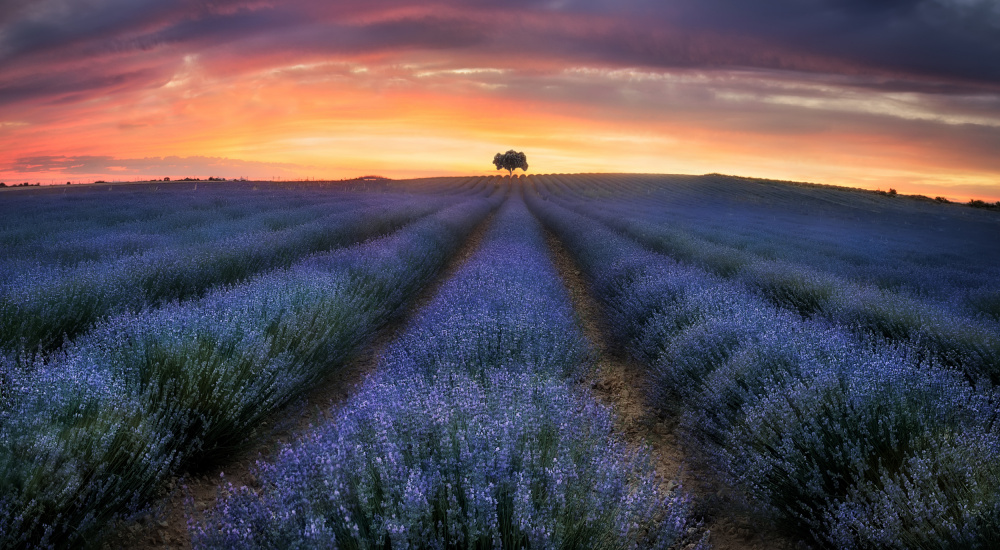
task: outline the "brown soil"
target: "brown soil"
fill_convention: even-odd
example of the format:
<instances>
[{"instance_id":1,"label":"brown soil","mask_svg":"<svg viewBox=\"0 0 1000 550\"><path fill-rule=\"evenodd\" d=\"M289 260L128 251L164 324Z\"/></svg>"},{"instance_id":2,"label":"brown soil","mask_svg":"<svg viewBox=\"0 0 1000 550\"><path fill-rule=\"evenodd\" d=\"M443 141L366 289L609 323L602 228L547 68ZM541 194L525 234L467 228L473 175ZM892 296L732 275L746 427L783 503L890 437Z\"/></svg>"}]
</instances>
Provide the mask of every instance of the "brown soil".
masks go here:
<instances>
[{"instance_id":1,"label":"brown soil","mask_svg":"<svg viewBox=\"0 0 1000 550\"><path fill-rule=\"evenodd\" d=\"M646 388L647 370L612 341L607 319L575 262L555 235L547 231L547 241L556 266L570 295L586 336L592 343L595 367L584 382L590 386L597 399L616 412L618 429L630 443L638 445L646 444L653 452L657 473L667 480L679 480L684 490L693 495L696 513L710 532L710 543L715 550L790 550L798 547L794 542L740 514L725 487L712 476L709 470L684 448L678 438L675 419L662 420L654 403L648 401Z\"/></svg>"},{"instance_id":2,"label":"brown soil","mask_svg":"<svg viewBox=\"0 0 1000 550\"><path fill-rule=\"evenodd\" d=\"M478 248L494 214L490 214L476 227L434 280L420 291L402 313L378 331L370 343L342 367L295 403L280 411L256 430L256 435L246 447L225 464L172 479L166 483L164 497L153 512L133 522L119 526L103 545L106 549L128 548L140 550L163 549L190 549L191 545L187 524L188 516L197 521L200 513L214 506L221 489L230 483L236 486L255 486L254 469L256 463L274 457L278 450L308 431L316 423L330 421L338 406L344 402L376 367L381 353L437 294L442 284L451 278Z\"/></svg>"}]
</instances>

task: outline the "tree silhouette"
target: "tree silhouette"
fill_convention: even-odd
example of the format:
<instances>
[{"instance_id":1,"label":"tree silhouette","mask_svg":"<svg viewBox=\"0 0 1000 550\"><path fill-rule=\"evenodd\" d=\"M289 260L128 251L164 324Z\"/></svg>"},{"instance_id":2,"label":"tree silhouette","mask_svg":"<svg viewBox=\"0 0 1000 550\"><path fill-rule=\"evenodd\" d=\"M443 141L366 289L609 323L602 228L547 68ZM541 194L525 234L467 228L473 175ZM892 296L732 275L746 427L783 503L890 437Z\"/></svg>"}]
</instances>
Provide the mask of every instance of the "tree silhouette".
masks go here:
<instances>
[{"instance_id":1,"label":"tree silhouette","mask_svg":"<svg viewBox=\"0 0 1000 550\"><path fill-rule=\"evenodd\" d=\"M514 169L519 168L526 172L528 166L524 152L517 152L511 149L505 153L497 153L494 158L493 163L498 170L506 169L511 176Z\"/></svg>"}]
</instances>

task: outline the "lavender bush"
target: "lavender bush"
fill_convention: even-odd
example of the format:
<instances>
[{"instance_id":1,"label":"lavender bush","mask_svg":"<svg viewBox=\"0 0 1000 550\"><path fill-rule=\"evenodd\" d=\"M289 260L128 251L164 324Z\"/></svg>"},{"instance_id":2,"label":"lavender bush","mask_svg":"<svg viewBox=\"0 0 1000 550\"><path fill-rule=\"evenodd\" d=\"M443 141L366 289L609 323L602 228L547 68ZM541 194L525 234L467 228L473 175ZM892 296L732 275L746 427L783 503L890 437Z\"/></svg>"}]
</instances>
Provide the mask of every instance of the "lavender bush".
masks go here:
<instances>
[{"instance_id":1,"label":"lavender bush","mask_svg":"<svg viewBox=\"0 0 1000 550\"><path fill-rule=\"evenodd\" d=\"M603 175L574 177L562 182L557 199L627 223L650 230L646 236L690 243L685 260L696 261L704 254L713 258L702 266L708 269L723 256L735 257L741 265L756 259L783 260L841 278L934 301L937 305L965 310L960 297L996 286L1000 271L992 259L998 250L990 236L997 217L957 207L943 207L925 202L889 200L841 189L799 187L778 183L711 176L700 177ZM593 210L594 203L576 199L595 192L596 187L602 191L601 209ZM547 188L551 177L539 178Z\"/></svg>"},{"instance_id":2,"label":"lavender bush","mask_svg":"<svg viewBox=\"0 0 1000 550\"><path fill-rule=\"evenodd\" d=\"M679 229L664 227L651 214L649 219L632 214L625 216L603 205L599 210L589 203L581 203L576 209L613 226L656 250L682 260L694 263L724 277L733 277L779 306L806 316L819 316L833 323L892 340L905 341L933 356L939 362L962 371L972 380L985 379L994 384L1000 383L1000 325L990 319L979 318L967 311L965 298L953 297L950 303L927 299L894 289L881 288L783 259L764 258L740 249L711 242ZM771 253L794 257L781 248ZM911 270L921 274L920 266L911 266ZM995 285L999 277L990 281Z\"/></svg>"},{"instance_id":3,"label":"lavender bush","mask_svg":"<svg viewBox=\"0 0 1000 550\"><path fill-rule=\"evenodd\" d=\"M690 538L689 501L678 493L660 493L644 449L628 449L612 432L612 416L587 393L572 388L565 376L577 372L588 351L571 314L568 298L547 256L537 224L516 197L503 208L483 245L385 355L377 372L337 414L335 420L282 452L273 464L261 466L262 493L234 489L204 524L193 524L197 548L341 547L356 548L523 548L585 548L670 547Z\"/></svg>"},{"instance_id":4,"label":"lavender bush","mask_svg":"<svg viewBox=\"0 0 1000 550\"><path fill-rule=\"evenodd\" d=\"M245 488L228 496L207 525L196 525L196 548L346 547L353 548L411 547L430 548L627 548L638 542L644 547L667 547L686 536L688 503L676 493L661 495L650 480L650 467L641 451L631 451L613 437L609 414L586 396L575 395L564 382L496 369L476 378L457 370L432 379L377 376L331 423L282 453L274 464L262 467L263 496Z\"/></svg>"},{"instance_id":5,"label":"lavender bush","mask_svg":"<svg viewBox=\"0 0 1000 550\"><path fill-rule=\"evenodd\" d=\"M51 349L60 344L65 336L74 336L107 315L198 295L214 285L238 282L254 274L289 264L305 255L348 244L393 230L442 206L440 199L411 199L399 202L389 202L356 210L332 214L298 226L279 230L250 231L195 247L184 245L152 251L107 262L90 263L70 270L34 270L0 287L0 347L11 349Z\"/></svg>"},{"instance_id":6,"label":"lavender bush","mask_svg":"<svg viewBox=\"0 0 1000 550\"><path fill-rule=\"evenodd\" d=\"M973 392L961 379L936 369L906 369L892 353L881 352L847 370L821 369L783 385L780 396L774 393L761 395L744 409L739 431L730 431L720 451L739 486L786 517L792 517L827 546L835 548L991 548L1000 540L1000 494L996 491L1000 472L1000 434L996 429L999 413L996 399Z\"/></svg>"},{"instance_id":7,"label":"lavender bush","mask_svg":"<svg viewBox=\"0 0 1000 550\"><path fill-rule=\"evenodd\" d=\"M533 197L529 204L563 240L591 280L623 342L652 369L655 391L665 409L681 416L685 440L747 497L747 502L795 534L830 548L989 547L997 543L998 452L997 401L991 391L979 391L914 349L875 338L863 338L822 321L804 321L795 314L776 308L746 286L675 262L558 205ZM929 498L920 506L898 507L907 496Z\"/></svg>"},{"instance_id":8,"label":"lavender bush","mask_svg":"<svg viewBox=\"0 0 1000 550\"><path fill-rule=\"evenodd\" d=\"M265 274L241 286L218 290L197 301L171 304L159 309L111 317L61 351L32 365L7 359L4 374L10 383L0 418L0 487L0 547L24 547L78 544L104 529L110 518L135 512L153 495L161 480L186 464L214 459L242 442L260 420L320 378L331 374L358 345L402 306L412 293L432 276L468 231L496 202L474 198L418 222L397 233L369 243L316 256L286 270Z\"/></svg>"},{"instance_id":9,"label":"lavender bush","mask_svg":"<svg viewBox=\"0 0 1000 550\"><path fill-rule=\"evenodd\" d=\"M5 253L1 264L6 277L19 276L18 266L40 265L49 268L68 268L87 262L109 260L177 244L198 244L239 233L253 227L281 229L308 222L331 213L365 206L367 197L350 193L335 193L313 196L295 194L259 196L255 194L227 196L207 191L203 193L159 193L144 197L119 197L94 205L87 205L84 198L63 197L60 210L53 212L32 201L19 206L46 221L41 224L19 220L14 223L26 223L26 227L11 224L0 231L7 238L0 247ZM116 218L108 215L108 210L117 213L133 213L136 217ZM67 220L58 219L61 211L73 216ZM87 218L77 219L81 211ZM8 212L17 218L16 212Z\"/></svg>"},{"instance_id":10,"label":"lavender bush","mask_svg":"<svg viewBox=\"0 0 1000 550\"><path fill-rule=\"evenodd\" d=\"M1000 404L993 385L1000 380L994 242L983 238L995 225L994 213L866 195L843 201L846 192L719 177L592 176L554 176L518 179L534 212L566 243L604 306L616 339L649 368L652 397L678 419L683 442L741 494L747 509L818 548L992 548L1000 546ZM495 177L359 184L350 189L232 184L200 190L142 188L14 197L0 209L0 548L68 547L97 543L110 522L142 511L165 477L229 455L265 416L336 369L439 268L472 226L499 203L509 184ZM190 525L197 547L667 548L706 544L681 491L662 491L646 449L627 446L613 431L613 416L576 383L590 356L538 225L515 191L477 251L381 358L376 373L325 423L260 467L260 488L228 490L217 509Z\"/></svg>"}]
</instances>

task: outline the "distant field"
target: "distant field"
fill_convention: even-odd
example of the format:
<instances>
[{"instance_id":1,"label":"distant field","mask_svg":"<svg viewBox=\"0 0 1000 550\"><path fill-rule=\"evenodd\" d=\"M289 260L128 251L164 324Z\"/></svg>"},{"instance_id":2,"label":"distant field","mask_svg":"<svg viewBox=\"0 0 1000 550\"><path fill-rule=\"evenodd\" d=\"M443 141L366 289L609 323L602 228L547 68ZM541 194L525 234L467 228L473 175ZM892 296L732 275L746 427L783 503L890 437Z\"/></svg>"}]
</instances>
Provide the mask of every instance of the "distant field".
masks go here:
<instances>
[{"instance_id":1,"label":"distant field","mask_svg":"<svg viewBox=\"0 0 1000 550\"><path fill-rule=\"evenodd\" d=\"M587 174L330 183L183 182L8 190L0 204L0 548L101 546L159 506L177 479L232 466L247 449L259 449L264 460L206 510L192 508L161 545L204 548L358 547L737 548L751 543L822 548L1000 548L1000 299L1000 211L828 187L726 177ZM304 395L325 387L346 393L287 442L268 436ZM717 496L672 467L679 456L698 477L722 488ZM635 372L609 390L606 382L616 360ZM361 364L362 384L348 388L347 365ZM726 535L732 522L751 526L743 539ZM597 312L580 310L581 294L597 303ZM625 426L626 406L640 427Z\"/></svg>"}]
</instances>

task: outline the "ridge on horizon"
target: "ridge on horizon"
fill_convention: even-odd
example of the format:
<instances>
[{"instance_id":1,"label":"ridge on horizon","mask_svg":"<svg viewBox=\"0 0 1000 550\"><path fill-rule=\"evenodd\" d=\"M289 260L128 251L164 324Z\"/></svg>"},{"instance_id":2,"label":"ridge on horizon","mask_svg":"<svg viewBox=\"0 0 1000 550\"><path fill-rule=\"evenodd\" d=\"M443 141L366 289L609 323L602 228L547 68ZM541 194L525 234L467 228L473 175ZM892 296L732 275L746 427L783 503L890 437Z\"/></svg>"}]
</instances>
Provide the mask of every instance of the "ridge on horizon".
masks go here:
<instances>
[{"instance_id":1,"label":"ridge on horizon","mask_svg":"<svg viewBox=\"0 0 1000 550\"><path fill-rule=\"evenodd\" d=\"M615 175L659 177L668 178L675 177L698 178L726 178L741 181L821 188L850 192L854 192L943 204L959 204L992 210L1000 210L1000 200L995 201L974 197L968 199L954 195L937 195L933 197L917 193L899 193L894 188L882 189L874 189L808 181L787 180L712 172L703 174L629 172L572 172L568 173L555 172L547 173L514 174L513 179L526 179L534 176ZM14 184L0 183L0 189L15 189L25 187L64 187L69 184L77 186L162 183L173 184L202 182L207 183L229 182L262 183L337 183L361 181L412 181L424 179L491 177L510 179L507 174L483 174L424 176L408 178L393 178L377 175L367 175L345 178L278 178L266 179L210 177L192 177L160 179L137 179L121 181L108 180L86 181L77 181L69 183L45 182Z\"/></svg>"}]
</instances>

